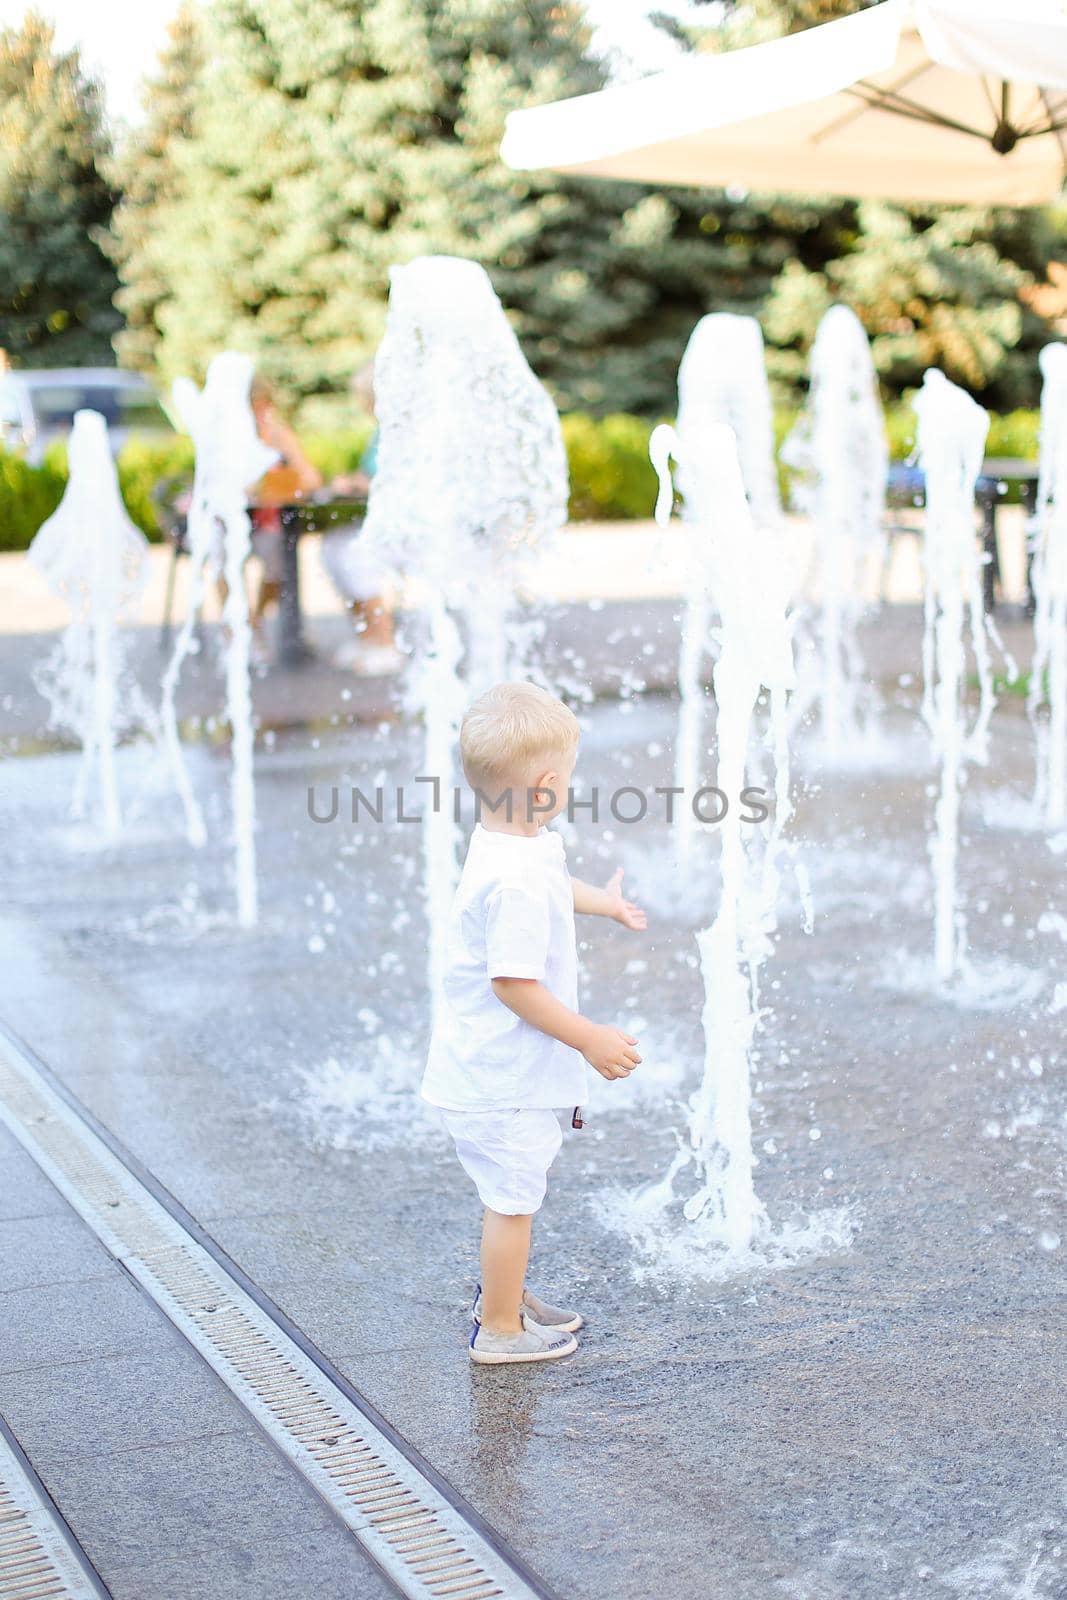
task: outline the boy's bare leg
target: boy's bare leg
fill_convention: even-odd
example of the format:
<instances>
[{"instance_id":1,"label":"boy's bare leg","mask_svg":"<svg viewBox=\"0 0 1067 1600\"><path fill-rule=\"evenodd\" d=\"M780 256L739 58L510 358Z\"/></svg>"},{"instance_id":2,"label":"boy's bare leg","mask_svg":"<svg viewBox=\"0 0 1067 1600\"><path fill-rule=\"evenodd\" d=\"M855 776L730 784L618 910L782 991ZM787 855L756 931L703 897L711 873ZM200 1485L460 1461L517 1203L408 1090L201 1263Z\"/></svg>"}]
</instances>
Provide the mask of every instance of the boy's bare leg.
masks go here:
<instances>
[{"instance_id":1,"label":"boy's bare leg","mask_svg":"<svg viewBox=\"0 0 1067 1600\"><path fill-rule=\"evenodd\" d=\"M482 1325L489 1334L514 1335L523 1331L519 1314L525 1283L532 1228L532 1215L507 1215L497 1213L487 1208L484 1215L481 1252L482 1292Z\"/></svg>"}]
</instances>

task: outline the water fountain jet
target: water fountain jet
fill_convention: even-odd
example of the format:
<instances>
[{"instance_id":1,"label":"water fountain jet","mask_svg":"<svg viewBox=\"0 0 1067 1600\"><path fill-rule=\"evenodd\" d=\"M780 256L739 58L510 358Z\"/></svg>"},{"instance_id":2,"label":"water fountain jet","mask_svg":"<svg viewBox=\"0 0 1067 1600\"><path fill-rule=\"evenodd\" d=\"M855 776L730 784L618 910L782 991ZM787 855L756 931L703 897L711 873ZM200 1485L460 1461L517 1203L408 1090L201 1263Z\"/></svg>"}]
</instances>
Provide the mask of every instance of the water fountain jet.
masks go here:
<instances>
[{"instance_id":1,"label":"water fountain jet","mask_svg":"<svg viewBox=\"0 0 1067 1600\"><path fill-rule=\"evenodd\" d=\"M515 590L524 564L567 521L567 466L558 416L549 396L528 366L486 273L475 262L449 257L425 257L393 269L386 331L375 362L375 392L381 434L363 538L389 564L416 577L422 587L426 643L411 673L407 708L425 721L425 776L439 778L442 796L451 790L452 762L462 713L472 697L500 679L525 675L522 628L514 623ZM423 846L430 933L430 989L436 1011L445 954L441 942L458 875L459 829L446 799L424 811Z\"/></svg>"},{"instance_id":2,"label":"water fountain jet","mask_svg":"<svg viewBox=\"0 0 1067 1600\"><path fill-rule=\"evenodd\" d=\"M708 441L717 426L728 425L734 435L745 497L757 526L773 529L782 520L774 453L773 414L766 374L762 334L756 318L716 312L699 320L690 337L678 373L678 486L683 497L682 516L687 524L707 526L713 517L707 491L715 476L709 471ZM701 734L705 698L703 667L712 615L701 542L697 536L687 543L688 570L678 672L680 702L674 784L689 796L700 786ZM696 823L688 806L681 810L676 842L680 865L684 871L690 862Z\"/></svg>"},{"instance_id":3,"label":"water fountain jet","mask_svg":"<svg viewBox=\"0 0 1067 1600\"><path fill-rule=\"evenodd\" d=\"M939 980L946 983L961 972L967 942L958 882L960 792L968 760L985 763L988 752L988 725L995 703L988 636L996 637L983 609L982 562L976 535L974 509L975 483L981 471L989 420L987 412L937 370L929 370L913 405L918 418L917 459L925 475L923 692L922 711L941 770L931 854L935 886L935 966ZM975 721L968 731L965 703L965 643L969 634L979 675L980 699Z\"/></svg>"},{"instance_id":4,"label":"water fountain jet","mask_svg":"<svg viewBox=\"0 0 1067 1600\"><path fill-rule=\"evenodd\" d=\"M1032 571L1035 602L1033 659L1027 706L1036 735L1037 757L1036 805L1048 827L1060 827L1067 823L1067 343L1046 345L1039 358L1043 377L1039 476L1036 512L1030 528L1034 558ZM1047 703L1047 721L1042 721L1037 713Z\"/></svg>"},{"instance_id":5,"label":"water fountain jet","mask_svg":"<svg viewBox=\"0 0 1067 1600\"><path fill-rule=\"evenodd\" d=\"M864 557L881 549L888 464L884 422L867 334L853 311L837 304L822 317L811 352L809 397L804 413L783 447L781 458L799 474L793 488L796 507L810 517L815 530L819 597L816 627L817 678L807 690L799 689L792 710L797 721L817 705L823 756L833 762L854 749L873 713L869 704L863 717L860 704L864 669L855 636L861 608L860 582Z\"/></svg>"},{"instance_id":6,"label":"water fountain jet","mask_svg":"<svg viewBox=\"0 0 1067 1600\"><path fill-rule=\"evenodd\" d=\"M72 617L52 654L37 675L38 688L51 701L50 725L74 733L83 748L70 810L77 819L85 816L92 777L97 776L101 816L107 836L117 837L123 825L115 767L115 747L122 733L153 724L150 710L126 672L121 622L142 594L147 580L147 540L128 516L121 495L105 419L91 409L76 412L68 445L68 482L59 506L36 534L27 554L54 592L69 603Z\"/></svg>"},{"instance_id":7,"label":"water fountain jet","mask_svg":"<svg viewBox=\"0 0 1067 1600\"><path fill-rule=\"evenodd\" d=\"M707 602L719 614L718 652L713 674L717 708L718 787L732 797L744 788L751 745L757 733L757 709L766 699L770 721L764 737L774 759L776 804L772 823L763 830L742 826L739 806L730 806L720 826L722 887L716 919L696 937L705 991L703 1014L705 1053L702 1081L691 1101L688 1134L663 1180L635 1200L631 1216L638 1232L650 1237L674 1200L678 1176L690 1165L696 1169L698 1186L683 1204L683 1215L694 1231L684 1246L727 1269L755 1261L771 1233L770 1220L755 1187L750 1100L753 1042L760 1020L759 975L776 925L777 859L790 808L786 698L793 682L790 563L785 556L780 518L769 527L756 522L746 497L735 438L728 425L711 422L699 439L700 506L705 516L691 527ZM663 477L669 455L680 462L686 446L671 429L660 428L653 434L652 455L663 485L656 509L662 523L669 517L673 497ZM689 482L695 481L698 463L689 458Z\"/></svg>"},{"instance_id":8,"label":"water fountain jet","mask_svg":"<svg viewBox=\"0 0 1067 1600\"><path fill-rule=\"evenodd\" d=\"M172 771L183 803L190 843L203 844L207 832L187 774L178 733L175 696L182 667L193 647L193 631L210 569L223 574L227 589L223 612L227 719L231 730L231 799L233 815L238 923L243 927L253 927L258 917L250 659L250 627L244 569L251 545L247 493L277 459L277 453L259 439L249 397L254 368L251 358L235 352L222 352L210 362L203 391L189 380L178 379L174 386L174 403L195 447L194 479L188 521L191 578L187 610L163 679L161 720Z\"/></svg>"}]
</instances>

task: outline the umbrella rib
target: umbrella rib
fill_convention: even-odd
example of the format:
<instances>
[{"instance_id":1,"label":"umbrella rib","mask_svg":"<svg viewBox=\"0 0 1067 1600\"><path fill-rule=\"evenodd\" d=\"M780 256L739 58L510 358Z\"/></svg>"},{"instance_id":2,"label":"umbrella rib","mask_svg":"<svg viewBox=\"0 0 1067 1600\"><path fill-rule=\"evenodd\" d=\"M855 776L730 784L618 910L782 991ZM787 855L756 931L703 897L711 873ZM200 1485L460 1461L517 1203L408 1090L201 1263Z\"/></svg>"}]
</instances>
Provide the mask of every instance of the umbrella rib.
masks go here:
<instances>
[{"instance_id":1,"label":"umbrella rib","mask_svg":"<svg viewBox=\"0 0 1067 1600\"><path fill-rule=\"evenodd\" d=\"M1067 171L1067 140L1064 135L1067 124L1056 120L1058 113L1053 107L1050 101L1046 89L1040 88L1039 94L1049 118L1049 131L1056 137L1056 141L1060 148L1061 156L1065 171Z\"/></svg>"},{"instance_id":2,"label":"umbrella rib","mask_svg":"<svg viewBox=\"0 0 1067 1600\"><path fill-rule=\"evenodd\" d=\"M1063 120L1058 120L1067 109L1067 104L1058 111L1053 109L1043 89L1038 89L1035 96L1034 117L1016 130L1020 137L1043 134L1057 131L1064 126Z\"/></svg>"},{"instance_id":3,"label":"umbrella rib","mask_svg":"<svg viewBox=\"0 0 1067 1600\"><path fill-rule=\"evenodd\" d=\"M996 104L989 86L989 83L985 74L981 74L980 79L981 85L991 113L995 121L999 119L1000 114L997 109Z\"/></svg>"},{"instance_id":4,"label":"umbrella rib","mask_svg":"<svg viewBox=\"0 0 1067 1600\"><path fill-rule=\"evenodd\" d=\"M892 114L923 122L978 138L984 142L988 142L989 134L985 131L960 122L910 100L892 90L880 90L860 82L845 92L859 96L869 109L880 109Z\"/></svg>"},{"instance_id":5,"label":"umbrella rib","mask_svg":"<svg viewBox=\"0 0 1067 1600\"><path fill-rule=\"evenodd\" d=\"M843 113L825 126L812 139L812 143L818 143L854 121L863 114L864 109L870 109L870 104L859 91L866 90L871 93L878 94L883 92L861 81L842 92L855 95L862 103L853 110ZM901 88L909 85L930 70L931 62L922 62L901 77L892 87L891 92L895 93Z\"/></svg>"},{"instance_id":6,"label":"umbrella rib","mask_svg":"<svg viewBox=\"0 0 1067 1600\"><path fill-rule=\"evenodd\" d=\"M1059 134L1067 130L1067 121L1051 122L1045 125L1017 132L1017 136L1019 140L1046 136L1052 134Z\"/></svg>"}]
</instances>

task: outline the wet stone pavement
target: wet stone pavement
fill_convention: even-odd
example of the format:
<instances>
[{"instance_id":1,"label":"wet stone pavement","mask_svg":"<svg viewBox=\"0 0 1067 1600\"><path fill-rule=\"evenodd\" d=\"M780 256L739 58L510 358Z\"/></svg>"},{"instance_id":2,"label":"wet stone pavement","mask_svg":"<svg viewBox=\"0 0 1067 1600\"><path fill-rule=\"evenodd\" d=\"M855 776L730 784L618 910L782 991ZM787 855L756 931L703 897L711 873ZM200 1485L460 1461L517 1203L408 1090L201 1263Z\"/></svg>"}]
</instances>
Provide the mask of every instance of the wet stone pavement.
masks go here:
<instances>
[{"instance_id":1,"label":"wet stone pavement","mask_svg":"<svg viewBox=\"0 0 1067 1600\"><path fill-rule=\"evenodd\" d=\"M932 895L927 845L934 776L910 689L887 696L876 764L830 774L802 736L795 751L796 859L810 876L816 923L807 934L795 872L785 870L776 950L765 968L754 1108L758 1189L776 1225L843 1208L852 1236L844 1247L730 1279L665 1280L610 1221L616 1195L665 1172L703 1063L695 934L716 905L715 846L705 838L686 878L672 867L669 829L579 821L567 837L572 870L595 881L623 863L631 892L650 908L647 936L590 921L580 927L585 1008L640 1035L645 1065L626 1086L600 1086L585 1130L567 1136L537 1233L532 1282L587 1315L578 1357L540 1370L471 1370L464 1351L479 1209L440 1132L414 1099L428 1015L416 826L310 822L306 791L394 783L421 770L419 733L402 721L279 734L257 754L261 926L241 933L232 917L224 748L191 746L192 781L207 805L213 839L199 854L184 846L177 804L140 748L123 752L120 777L142 796L121 846L106 848L64 814L75 758L57 753L8 760L0 800L7 891L0 930L5 1020L560 1596L597 1600L891 1600L1057 1600L1067 1594L1065 1321L1067 1072L1056 986L1067 978L1067 844L1024 824L1032 744L1016 702L997 711L990 767L973 771L965 791L962 864L973 975L946 994L932 980ZM223 1595L384 1594L382 1582L162 1320L148 1311L31 1163L4 1145L0 1260L40 1261L40 1272L0 1278L0 1406L116 1594L184 1600L217 1558ZM590 786L669 784L677 701L651 695L587 709L579 776ZM226 1511L249 1484L237 1526Z\"/></svg>"}]
</instances>

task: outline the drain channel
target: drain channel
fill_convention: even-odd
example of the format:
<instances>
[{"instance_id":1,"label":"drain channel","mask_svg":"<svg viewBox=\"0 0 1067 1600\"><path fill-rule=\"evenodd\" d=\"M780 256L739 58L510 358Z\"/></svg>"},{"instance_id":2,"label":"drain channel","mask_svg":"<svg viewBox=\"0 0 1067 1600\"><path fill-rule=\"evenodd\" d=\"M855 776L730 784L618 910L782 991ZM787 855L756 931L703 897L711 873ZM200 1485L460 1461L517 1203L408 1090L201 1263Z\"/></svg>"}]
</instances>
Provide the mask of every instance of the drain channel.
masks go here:
<instances>
[{"instance_id":1,"label":"drain channel","mask_svg":"<svg viewBox=\"0 0 1067 1600\"><path fill-rule=\"evenodd\" d=\"M0 1418L0 1600L108 1600L108 1594L82 1555L71 1534Z\"/></svg>"},{"instance_id":2,"label":"drain channel","mask_svg":"<svg viewBox=\"0 0 1067 1600\"><path fill-rule=\"evenodd\" d=\"M271 1441L325 1500L404 1596L443 1600L552 1600L542 1585L495 1542L486 1524L449 1498L427 1464L416 1462L398 1447L397 1436L332 1377L273 1316L124 1163L40 1065L5 1030L0 1037L0 1118L110 1252L127 1269L254 1417Z\"/></svg>"}]
</instances>

